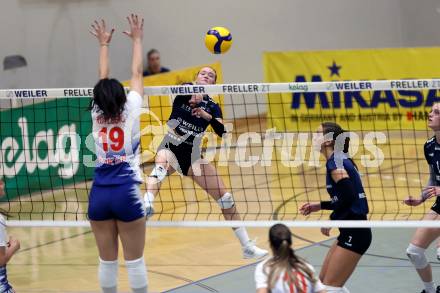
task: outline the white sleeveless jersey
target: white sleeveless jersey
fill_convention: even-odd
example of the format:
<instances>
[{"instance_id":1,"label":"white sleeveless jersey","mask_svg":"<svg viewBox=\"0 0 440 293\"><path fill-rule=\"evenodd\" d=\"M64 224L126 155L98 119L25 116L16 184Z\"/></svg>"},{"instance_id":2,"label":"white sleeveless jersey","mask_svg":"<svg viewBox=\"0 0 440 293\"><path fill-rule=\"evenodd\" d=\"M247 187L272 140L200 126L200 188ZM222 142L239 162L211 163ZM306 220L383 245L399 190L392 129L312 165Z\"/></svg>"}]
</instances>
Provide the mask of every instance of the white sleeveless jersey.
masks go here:
<instances>
[{"instance_id":1,"label":"white sleeveless jersey","mask_svg":"<svg viewBox=\"0 0 440 293\"><path fill-rule=\"evenodd\" d=\"M140 94L134 91L130 91L120 119L116 121L105 121L99 108L95 106L91 113L93 124L93 136L95 144L95 149L97 157L95 170L94 181L94 185L116 185L130 183L141 183L142 179L139 165L140 163L140 124L139 117L142 104L142 98Z\"/></svg>"},{"instance_id":2,"label":"white sleeveless jersey","mask_svg":"<svg viewBox=\"0 0 440 293\"><path fill-rule=\"evenodd\" d=\"M276 283L275 284L274 288L268 288L268 280L269 272L264 270L265 264L271 259L269 258L259 263L256 267L255 274L256 289L267 288L272 293L313 293L325 290L325 287L319 280L315 283L313 283L307 279L305 273L300 272L296 272L296 280L297 280L295 284L290 284L287 281L287 273L285 272L281 273ZM314 272L315 272L312 266L308 264L309 268Z\"/></svg>"}]
</instances>

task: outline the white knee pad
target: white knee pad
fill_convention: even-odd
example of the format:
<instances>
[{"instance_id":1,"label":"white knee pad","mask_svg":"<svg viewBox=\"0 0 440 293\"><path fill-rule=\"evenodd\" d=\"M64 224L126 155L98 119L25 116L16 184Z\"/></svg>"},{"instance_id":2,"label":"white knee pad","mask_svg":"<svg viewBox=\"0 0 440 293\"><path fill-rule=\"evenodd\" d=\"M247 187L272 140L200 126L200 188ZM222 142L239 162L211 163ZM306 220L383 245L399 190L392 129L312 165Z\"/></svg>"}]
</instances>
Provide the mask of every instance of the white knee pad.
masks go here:
<instances>
[{"instance_id":1,"label":"white knee pad","mask_svg":"<svg viewBox=\"0 0 440 293\"><path fill-rule=\"evenodd\" d=\"M406 251L407 254L409 259L416 269L422 269L428 266L428 262L425 253L425 249L422 248L414 245L410 243Z\"/></svg>"},{"instance_id":2,"label":"white knee pad","mask_svg":"<svg viewBox=\"0 0 440 293\"><path fill-rule=\"evenodd\" d=\"M164 180L167 175L167 171L166 168L160 165L155 165L155 166L152 171L149 177L152 177L158 180L157 184L158 183Z\"/></svg>"},{"instance_id":3,"label":"white knee pad","mask_svg":"<svg viewBox=\"0 0 440 293\"><path fill-rule=\"evenodd\" d=\"M107 288L116 288L117 284L118 266L118 262L117 260L113 261L105 261L100 258L99 259L99 268L98 270L100 286L104 291L106 287Z\"/></svg>"},{"instance_id":4,"label":"white knee pad","mask_svg":"<svg viewBox=\"0 0 440 293\"><path fill-rule=\"evenodd\" d=\"M232 194L227 192L221 198L217 200L217 202L219 205L221 209L227 209L232 208L235 204Z\"/></svg>"},{"instance_id":5,"label":"white knee pad","mask_svg":"<svg viewBox=\"0 0 440 293\"><path fill-rule=\"evenodd\" d=\"M134 292L144 292L141 290L146 290L148 284L147 279L147 273L145 264L143 256L141 258L133 260L126 260L125 262L127 270L130 285Z\"/></svg>"}]
</instances>

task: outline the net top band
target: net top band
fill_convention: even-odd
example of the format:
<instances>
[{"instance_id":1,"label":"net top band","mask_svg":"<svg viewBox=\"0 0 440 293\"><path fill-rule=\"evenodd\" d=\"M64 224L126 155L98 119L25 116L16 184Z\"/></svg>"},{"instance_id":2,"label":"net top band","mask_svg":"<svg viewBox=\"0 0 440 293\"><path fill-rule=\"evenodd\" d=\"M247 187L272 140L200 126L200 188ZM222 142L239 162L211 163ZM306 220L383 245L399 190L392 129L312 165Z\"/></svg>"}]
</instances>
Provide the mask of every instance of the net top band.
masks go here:
<instances>
[{"instance_id":1,"label":"net top band","mask_svg":"<svg viewBox=\"0 0 440 293\"><path fill-rule=\"evenodd\" d=\"M440 89L440 79L408 79L406 80L381 80L359 81L307 82L275 83L254 83L232 84L202 85L157 86L145 87L144 94L148 96L182 95L199 94L256 94L279 93L296 93L319 92L328 92L335 91L342 92L400 90L419 90ZM56 98L90 98L93 94L93 88L47 88L45 89L6 89L0 90L0 99L33 99Z\"/></svg>"}]
</instances>

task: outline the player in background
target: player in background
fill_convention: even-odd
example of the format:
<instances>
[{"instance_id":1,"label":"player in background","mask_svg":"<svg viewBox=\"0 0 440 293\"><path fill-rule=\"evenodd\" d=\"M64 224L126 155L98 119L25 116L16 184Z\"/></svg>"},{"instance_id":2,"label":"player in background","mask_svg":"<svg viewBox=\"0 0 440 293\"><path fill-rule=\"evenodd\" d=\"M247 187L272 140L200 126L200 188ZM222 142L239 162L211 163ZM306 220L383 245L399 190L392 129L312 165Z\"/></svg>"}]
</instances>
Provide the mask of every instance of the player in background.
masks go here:
<instances>
[{"instance_id":1,"label":"player in background","mask_svg":"<svg viewBox=\"0 0 440 293\"><path fill-rule=\"evenodd\" d=\"M427 185L422 191L420 198L416 199L411 196L404 200L404 203L410 206L418 206L430 198L435 197L436 199L430 210L425 215L423 220L440 220L440 167L440 102L433 105L428 117L428 127L432 129L435 135L424 143L424 155L429 167L430 175ZM425 288L421 293L440 293L440 286L436 286L432 276L432 269L425 255L425 251L440 235L440 228L432 228L422 227L417 228L406 251L407 255L414 266L422 281Z\"/></svg>"}]
</instances>

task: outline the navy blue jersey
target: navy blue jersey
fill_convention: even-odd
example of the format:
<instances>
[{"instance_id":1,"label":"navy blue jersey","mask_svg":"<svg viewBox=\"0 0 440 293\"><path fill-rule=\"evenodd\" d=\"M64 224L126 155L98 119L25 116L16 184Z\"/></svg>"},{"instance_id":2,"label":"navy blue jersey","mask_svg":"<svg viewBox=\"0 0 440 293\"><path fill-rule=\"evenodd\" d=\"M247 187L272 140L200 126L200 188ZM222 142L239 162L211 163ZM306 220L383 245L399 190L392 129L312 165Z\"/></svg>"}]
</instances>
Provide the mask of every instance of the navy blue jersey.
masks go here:
<instances>
[{"instance_id":1,"label":"navy blue jersey","mask_svg":"<svg viewBox=\"0 0 440 293\"><path fill-rule=\"evenodd\" d=\"M426 160L430 167L431 172L432 172L430 180L432 180L433 181L429 183L434 185L436 186L440 186L440 145L436 142L436 138L435 136L426 141L426 142L424 146L424 153Z\"/></svg>"},{"instance_id":2,"label":"navy blue jersey","mask_svg":"<svg viewBox=\"0 0 440 293\"><path fill-rule=\"evenodd\" d=\"M342 166L347 172L349 177L353 184L355 190L358 195L355 200L350 207L350 211L355 214L360 215L365 215L369 212L367 199L364 190L359 173L353 163L349 158L344 155L341 156L339 163L342 161L342 164L338 164L338 158L335 158L333 153L332 156L327 160L326 167L327 174L326 179L327 190L330 196L333 203L337 204L339 195L336 186L336 182L332 179L331 172L336 169L340 166L339 170Z\"/></svg>"},{"instance_id":3,"label":"navy blue jersey","mask_svg":"<svg viewBox=\"0 0 440 293\"><path fill-rule=\"evenodd\" d=\"M189 100L191 99L191 95L179 95L174 99L173 106L168 125L175 130L177 134L185 138L185 142L191 145L196 137L201 138L203 135L210 122L202 118L198 118L192 115L192 109L189 104ZM222 118L221 108L213 99L206 95L204 95L202 101L197 106L212 115L213 119Z\"/></svg>"}]
</instances>

